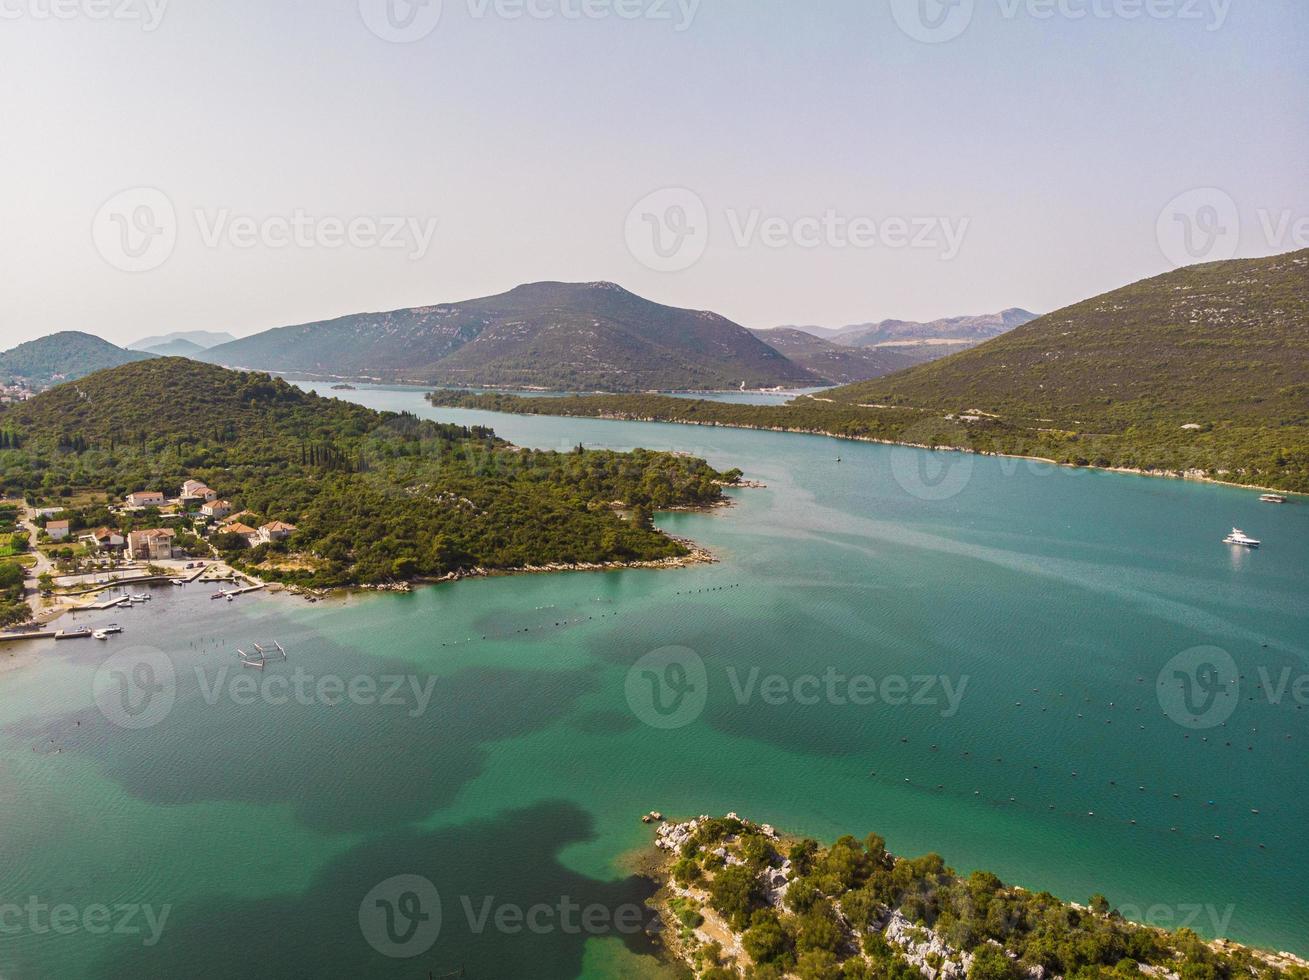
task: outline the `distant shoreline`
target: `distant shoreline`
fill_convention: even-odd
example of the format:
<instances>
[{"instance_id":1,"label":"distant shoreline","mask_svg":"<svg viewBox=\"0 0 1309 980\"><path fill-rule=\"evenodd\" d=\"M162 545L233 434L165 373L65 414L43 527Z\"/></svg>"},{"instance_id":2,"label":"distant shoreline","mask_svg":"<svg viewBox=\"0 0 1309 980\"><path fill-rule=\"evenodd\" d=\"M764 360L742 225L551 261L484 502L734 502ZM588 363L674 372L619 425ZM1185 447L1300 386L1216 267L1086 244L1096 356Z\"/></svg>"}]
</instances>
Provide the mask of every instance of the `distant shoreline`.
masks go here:
<instances>
[{"instance_id":1,"label":"distant shoreline","mask_svg":"<svg viewBox=\"0 0 1309 980\"><path fill-rule=\"evenodd\" d=\"M931 445L867 436L844 434L824 430L799 427L772 426L717 420L698 420L606 412L594 414L533 412L517 412L502 408L480 407L476 410L523 416L545 416L563 418L585 418L601 420L714 427L819 436L841 440L946 452L959 452L973 455L1034 461L1073 470L1089 470L1202 483L1309 499L1309 494L1283 488L1231 481L1198 474L1194 471L1168 471L1068 463L1033 455L1008 453L957 446ZM461 408L457 405L442 405L434 407Z\"/></svg>"}]
</instances>

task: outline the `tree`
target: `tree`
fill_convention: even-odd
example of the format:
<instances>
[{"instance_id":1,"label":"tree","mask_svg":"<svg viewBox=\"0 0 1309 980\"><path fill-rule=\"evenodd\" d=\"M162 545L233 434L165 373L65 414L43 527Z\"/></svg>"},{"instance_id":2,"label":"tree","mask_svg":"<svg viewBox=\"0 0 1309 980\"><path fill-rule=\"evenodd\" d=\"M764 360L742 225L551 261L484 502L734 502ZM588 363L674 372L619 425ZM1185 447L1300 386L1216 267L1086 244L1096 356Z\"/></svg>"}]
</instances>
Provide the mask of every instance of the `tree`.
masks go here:
<instances>
[{"instance_id":1,"label":"tree","mask_svg":"<svg viewBox=\"0 0 1309 980\"><path fill-rule=\"evenodd\" d=\"M988 943L978 948L973 955L973 961L967 973L968 980L1018 980L1019 973L1013 961L998 947Z\"/></svg>"},{"instance_id":2,"label":"tree","mask_svg":"<svg viewBox=\"0 0 1309 980\"><path fill-rule=\"evenodd\" d=\"M824 950L835 953L841 946L844 940L843 931L833 918L830 905L824 901L817 904L799 919L796 945L797 951Z\"/></svg>"},{"instance_id":3,"label":"tree","mask_svg":"<svg viewBox=\"0 0 1309 980\"><path fill-rule=\"evenodd\" d=\"M795 972L797 977L801 980L841 980L842 971L838 960L834 953L824 950L812 950L800 955Z\"/></svg>"},{"instance_id":4,"label":"tree","mask_svg":"<svg viewBox=\"0 0 1309 980\"><path fill-rule=\"evenodd\" d=\"M653 526L653 522L651 513L648 507L638 504L632 508L631 513L630 521L633 527L643 530L650 530Z\"/></svg>"},{"instance_id":5,"label":"tree","mask_svg":"<svg viewBox=\"0 0 1309 980\"><path fill-rule=\"evenodd\" d=\"M805 838L796 842L790 849L789 857L798 874L807 874L811 867L819 849L818 841L809 838Z\"/></svg>"},{"instance_id":6,"label":"tree","mask_svg":"<svg viewBox=\"0 0 1309 980\"><path fill-rule=\"evenodd\" d=\"M752 914L750 927L742 936L742 946L755 962L760 963L778 961L788 953L791 947L791 938L784 928L776 911L769 908L757 910Z\"/></svg>"},{"instance_id":7,"label":"tree","mask_svg":"<svg viewBox=\"0 0 1309 980\"><path fill-rule=\"evenodd\" d=\"M733 928L738 930L746 928L752 911L763 902L762 889L755 873L744 865L734 865L721 870L709 885L710 901L713 908L722 914Z\"/></svg>"}]
</instances>

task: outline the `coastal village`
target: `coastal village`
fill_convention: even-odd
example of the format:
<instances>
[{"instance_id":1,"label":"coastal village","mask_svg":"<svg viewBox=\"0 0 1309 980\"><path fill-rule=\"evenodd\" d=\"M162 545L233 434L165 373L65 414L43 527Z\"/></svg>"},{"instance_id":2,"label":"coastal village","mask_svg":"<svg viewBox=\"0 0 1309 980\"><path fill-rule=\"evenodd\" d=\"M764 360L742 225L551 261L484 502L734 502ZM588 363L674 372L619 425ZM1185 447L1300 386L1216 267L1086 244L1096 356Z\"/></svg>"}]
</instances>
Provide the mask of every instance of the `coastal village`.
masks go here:
<instances>
[{"instance_id":1,"label":"coastal village","mask_svg":"<svg viewBox=\"0 0 1309 980\"><path fill-rule=\"evenodd\" d=\"M269 519L237 506L202 480L188 479L173 493L160 489L136 490L115 501L89 494L63 501L23 500L0 501L0 565L18 567L22 572L6 574L12 580L0 618L0 640L33 637L41 627L68 612L110 608L123 598L105 595L126 586L154 583L179 585L197 581L234 583L243 590L265 586L250 570L231 567L234 554L263 560L270 551L284 551L297 529L293 523Z\"/></svg>"}]
</instances>

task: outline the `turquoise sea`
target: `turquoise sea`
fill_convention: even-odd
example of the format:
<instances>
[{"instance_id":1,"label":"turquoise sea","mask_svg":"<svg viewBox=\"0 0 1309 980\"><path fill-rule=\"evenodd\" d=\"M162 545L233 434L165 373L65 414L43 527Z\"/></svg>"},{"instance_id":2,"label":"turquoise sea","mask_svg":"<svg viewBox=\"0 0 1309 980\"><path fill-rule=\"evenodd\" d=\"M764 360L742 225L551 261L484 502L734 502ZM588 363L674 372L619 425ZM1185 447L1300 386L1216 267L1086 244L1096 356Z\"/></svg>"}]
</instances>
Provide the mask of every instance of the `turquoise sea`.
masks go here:
<instances>
[{"instance_id":1,"label":"turquoise sea","mask_svg":"<svg viewBox=\"0 0 1309 980\"><path fill-rule=\"evenodd\" d=\"M135 609L78 616L79 623L121 622L128 632L107 642L42 643L0 657L32 661L0 673L0 977L427 977L656 977L665 975L641 926L646 885L631 873L633 853L651 840L640 814L737 813L822 838L879 831L898 854L938 851L958 870L986 867L1012 882L1081 902L1097 891L1135 917L1309 955L1307 740L1309 736L1309 502L1263 505L1252 491L778 433L431 410L414 390L364 389L343 394L368 405L487 425L521 445L681 449L742 470L768 488L733 491L735 507L661 516L660 526L710 547L721 563L682 570L508 577L315 604L276 595L213 603L204 589L168 589ZM277 640L290 659L243 672L234 650ZM1220 544L1233 524L1265 541L1254 553Z\"/></svg>"}]
</instances>

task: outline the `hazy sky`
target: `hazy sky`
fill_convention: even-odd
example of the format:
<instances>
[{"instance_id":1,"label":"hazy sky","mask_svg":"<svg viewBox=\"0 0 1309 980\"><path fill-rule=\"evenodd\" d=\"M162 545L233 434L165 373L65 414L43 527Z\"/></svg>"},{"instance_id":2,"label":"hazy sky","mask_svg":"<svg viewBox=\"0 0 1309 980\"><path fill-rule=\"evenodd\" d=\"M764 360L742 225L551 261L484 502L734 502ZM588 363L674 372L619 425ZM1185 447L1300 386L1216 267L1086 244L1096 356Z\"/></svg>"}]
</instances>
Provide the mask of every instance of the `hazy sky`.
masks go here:
<instances>
[{"instance_id":1,"label":"hazy sky","mask_svg":"<svg viewBox=\"0 0 1309 980\"><path fill-rule=\"evenodd\" d=\"M716 310L749 326L932 317L1020 306L1043 312L1196 258L1267 254L1309 244L1309 2L1296 0L884 0L429 0L425 7L392 0L0 0L0 338L5 346L61 329L84 329L124 344L146 334L189 329L251 331L338 315L469 298L537 279L613 280L662 303Z\"/></svg>"}]
</instances>

